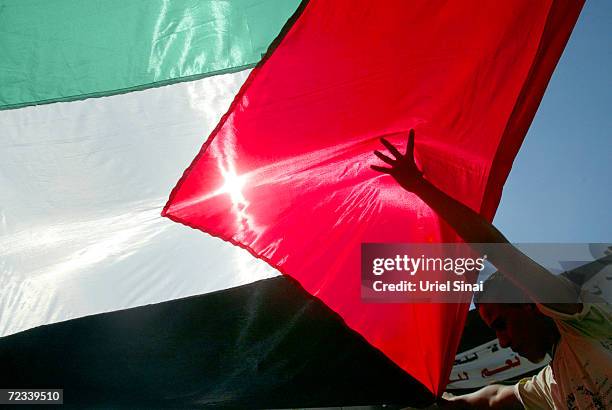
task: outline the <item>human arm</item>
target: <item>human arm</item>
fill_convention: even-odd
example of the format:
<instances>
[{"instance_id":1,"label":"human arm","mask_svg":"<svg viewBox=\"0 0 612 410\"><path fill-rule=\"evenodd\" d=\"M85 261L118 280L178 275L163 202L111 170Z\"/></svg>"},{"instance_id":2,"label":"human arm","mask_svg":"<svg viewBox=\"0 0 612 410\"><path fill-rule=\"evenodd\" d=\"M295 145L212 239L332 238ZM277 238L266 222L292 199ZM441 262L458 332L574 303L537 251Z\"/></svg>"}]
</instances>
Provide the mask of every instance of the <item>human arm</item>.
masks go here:
<instances>
[{"instance_id":1,"label":"human arm","mask_svg":"<svg viewBox=\"0 0 612 410\"><path fill-rule=\"evenodd\" d=\"M458 396L448 396L441 399L437 404L443 409L451 410L474 409L524 409L516 394L514 386L491 385L483 388L475 392L469 394Z\"/></svg>"},{"instance_id":2,"label":"human arm","mask_svg":"<svg viewBox=\"0 0 612 410\"><path fill-rule=\"evenodd\" d=\"M373 165L372 169L390 175L405 189L416 194L433 210L439 215L468 243L480 253L485 249L478 244L497 243L507 244L501 252L499 247L485 247L489 261L518 286L534 301L561 301L573 303L543 303L559 312L571 314L580 311L582 306L578 301L578 294L575 289L559 279L508 242L504 235L488 221L471 209L440 190L424 178L414 160L414 130L410 130L406 152L402 154L383 137L381 141L391 154L392 158L378 151L374 152L377 157L391 167Z\"/></svg>"}]
</instances>

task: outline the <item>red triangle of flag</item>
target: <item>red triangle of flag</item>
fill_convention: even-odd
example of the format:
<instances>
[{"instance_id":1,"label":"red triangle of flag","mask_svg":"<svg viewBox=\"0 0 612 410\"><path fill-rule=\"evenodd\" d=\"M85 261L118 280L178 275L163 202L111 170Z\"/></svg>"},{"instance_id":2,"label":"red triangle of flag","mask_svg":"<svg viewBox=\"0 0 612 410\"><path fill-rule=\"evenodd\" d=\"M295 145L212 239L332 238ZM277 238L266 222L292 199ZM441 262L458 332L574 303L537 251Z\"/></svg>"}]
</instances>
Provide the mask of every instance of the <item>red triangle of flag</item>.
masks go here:
<instances>
[{"instance_id":1,"label":"red triangle of flag","mask_svg":"<svg viewBox=\"0 0 612 410\"><path fill-rule=\"evenodd\" d=\"M252 73L229 110L175 188L163 213L169 218L242 246L288 275L342 316L346 323L436 394L446 385L467 310L466 304L366 304L360 300L360 244L364 242L452 242L460 239L416 196L401 189L391 178L369 169L378 161L371 152L379 147L378 137L385 133L396 146L404 145L408 128L416 129L415 156L427 179L451 196L492 219L502 187L551 74L580 11L580 2L519 0L511 2L401 0L382 2L338 0L309 2L272 53Z\"/></svg>"}]
</instances>

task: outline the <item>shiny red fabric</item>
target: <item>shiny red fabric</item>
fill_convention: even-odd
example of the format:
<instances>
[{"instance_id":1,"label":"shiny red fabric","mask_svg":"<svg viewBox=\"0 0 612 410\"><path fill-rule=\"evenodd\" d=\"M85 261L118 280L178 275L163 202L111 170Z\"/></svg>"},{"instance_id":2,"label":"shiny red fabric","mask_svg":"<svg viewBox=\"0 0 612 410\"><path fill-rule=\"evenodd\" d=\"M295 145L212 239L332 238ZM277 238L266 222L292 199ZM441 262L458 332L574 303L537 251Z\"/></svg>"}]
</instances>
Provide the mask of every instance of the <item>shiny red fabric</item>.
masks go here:
<instances>
[{"instance_id":1,"label":"shiny red fabric","mask_svg":"<svg viewBox=\"0 0 612 410\"><path fill-rule=\"evenodd\" d=\"M292 277L343 317L347 324L437 395L445 388L467 311L467 304L364 304L360 298L360 243L365 242L454 242L460 238L414 194L403 191L391 177L372 171L369 166L380 162L371 153L380 147L378 137L384 134L397 146L405 146L407 129L416 129L415 157L426 178L445 192L492 219L505 179L581 7L580 1L520 0L509 2L403 0L379 2L350 0L310 1L271 54L252 73L229 110L175 188L163 212L166 217L240 245Z\"/></svg>"}]
</instances>

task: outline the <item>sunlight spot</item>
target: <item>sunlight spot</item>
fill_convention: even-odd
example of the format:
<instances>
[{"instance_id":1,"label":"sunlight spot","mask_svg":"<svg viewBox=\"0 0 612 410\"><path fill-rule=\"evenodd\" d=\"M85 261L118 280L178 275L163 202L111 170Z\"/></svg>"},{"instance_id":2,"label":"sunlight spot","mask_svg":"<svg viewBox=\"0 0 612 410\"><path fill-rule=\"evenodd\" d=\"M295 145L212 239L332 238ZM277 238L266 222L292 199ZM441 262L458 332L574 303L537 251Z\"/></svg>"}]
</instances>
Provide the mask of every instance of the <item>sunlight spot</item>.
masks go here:
<instances>
[{"instance_id":1,"label":"sunlight spot","mask_svg":"<svg viewBox=\"0 0 612 410\"><path fill-rule=\"evenodd\" d=\"M232 202L236 205L241 204L245 205L246 201L242 192L242 190L246 183L246 175L239 176L233 170L223 171L222 169L222 173L224 180L224 184L221 188L219 193L227 193L230 195Z\"/></svg>"}]
</instances>

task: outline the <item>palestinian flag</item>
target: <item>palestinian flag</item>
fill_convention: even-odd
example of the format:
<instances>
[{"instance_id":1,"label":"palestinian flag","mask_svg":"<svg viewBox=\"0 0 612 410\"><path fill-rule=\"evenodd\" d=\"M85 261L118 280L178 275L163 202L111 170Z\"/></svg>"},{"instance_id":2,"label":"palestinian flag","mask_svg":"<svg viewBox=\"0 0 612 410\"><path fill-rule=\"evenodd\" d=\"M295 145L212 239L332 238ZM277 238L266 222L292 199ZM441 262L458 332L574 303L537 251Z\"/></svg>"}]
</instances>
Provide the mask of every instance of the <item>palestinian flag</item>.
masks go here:
<instances>
[{"instance_id":1,"label":"palestinian flag","mask_svg":"<svg viewBox=\"0 0 612 410\"><path fill-rule=\"evenodd\" d=\"M391 178L370 170L379 136L386 135L397 147L405 143L407 129L416 129L415 157L426 178L446 193L492 220L511 166L583 4L576 0L519 0L511 2L397 0L271 1L83 1L1 0L0 5L0 130L0 359L3 369L0 387L65 388L65 402L73 405L160 406L294 407L388 403L426 405L446 387L468 308L467 304L365 304L360 299L360 244L366 242L455 242L460 238L415 195L402 191Z\"/></svg>"}]
</instances>

